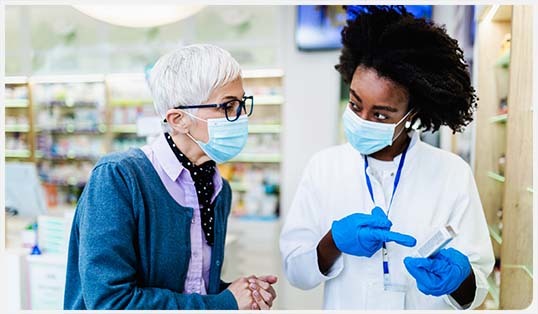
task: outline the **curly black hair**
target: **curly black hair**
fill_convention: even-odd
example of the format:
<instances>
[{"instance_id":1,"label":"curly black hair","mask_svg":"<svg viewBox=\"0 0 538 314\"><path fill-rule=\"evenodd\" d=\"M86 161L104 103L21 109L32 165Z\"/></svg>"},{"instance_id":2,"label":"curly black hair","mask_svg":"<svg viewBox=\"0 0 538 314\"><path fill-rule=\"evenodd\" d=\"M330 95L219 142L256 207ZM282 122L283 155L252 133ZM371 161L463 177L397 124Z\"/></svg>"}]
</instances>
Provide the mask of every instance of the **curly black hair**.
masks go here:
<instances>
[{"instance_id":1,"label":"curly black hair","mask_svg":"<svg viewBox=\"0 0 538 314\"><path fill-rule=\"evenodd\" d=\"M443 125L450 127L454 133L459 132L473 120L473 113L477 106L477 98L471 82L468 66L465 61L462 49L458 46L458 42L446 33L446 29L422 18L417 18L402 6L367 6L367 8L358 13L354 19L348 19L341 33L343 46L338 63L335 67L346 83L350 84L354 73L358 66L374 69L380 76L395 82L405 88L409 94L409 107L416 109L421 129L436 131Z\"/></svg>"}]
</instances>

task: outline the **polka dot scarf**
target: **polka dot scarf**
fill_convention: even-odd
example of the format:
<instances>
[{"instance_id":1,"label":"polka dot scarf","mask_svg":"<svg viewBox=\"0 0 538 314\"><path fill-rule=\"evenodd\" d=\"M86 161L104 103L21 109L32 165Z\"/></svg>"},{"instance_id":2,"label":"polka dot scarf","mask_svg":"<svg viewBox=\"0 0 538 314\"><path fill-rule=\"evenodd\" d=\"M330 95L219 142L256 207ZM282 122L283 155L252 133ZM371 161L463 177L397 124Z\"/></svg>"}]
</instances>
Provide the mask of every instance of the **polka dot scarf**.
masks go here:
<instances>
[{"instance_id":1,"label":"polka dot scarf","mask_svg":"<svg viewBox=\"0 0 538 314\"><path fill-rule=\"evenodd\" d=\"M165 132L165 136L172 150L182 165L189 171L194 182L200 209L202 226L208 244L212 247L214 240L214 230L213 226L214 222L214 209L211 203L211 198L214 192L213 178L215 173L215 169L216 163L211 160L197 166L184 155L175 144L169 134Z\"/></svg>"}]
</instances>

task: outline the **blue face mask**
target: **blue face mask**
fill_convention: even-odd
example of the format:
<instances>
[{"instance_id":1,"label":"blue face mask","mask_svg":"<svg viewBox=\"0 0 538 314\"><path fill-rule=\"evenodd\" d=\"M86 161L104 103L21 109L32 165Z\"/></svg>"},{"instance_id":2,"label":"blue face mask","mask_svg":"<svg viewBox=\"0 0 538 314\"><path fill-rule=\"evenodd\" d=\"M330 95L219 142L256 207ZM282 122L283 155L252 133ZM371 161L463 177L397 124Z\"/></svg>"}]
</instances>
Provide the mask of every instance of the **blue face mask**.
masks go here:
<instances>
[{"instance_id":1,"label":"blue face mask","mask_svg":"<svg viewBox=\"0 0 538 314\"><path fill-rule=\"evenodd\" d=\"M395 128L403 121L407 118L411 111L408 112L398 123L394 124L374 122L363 119L353 112L349 106L345 110L343 116L343 122L346 136L351 145L362 154L369 155L379 151L388 146L392 145L394 139L395 139L402 133L404 129L394 138L394 134Z\"/></svg>"},{"instance_id":2,"label":"blue face mask","mask_svg":"<svg viewBox=\"0 0 538 314\"><path fill-rule=\"evenodd\" d=\"M206 155L217 163L223 163L233 158L239 154L246 144L248 136L248 120L247 116L241 116L235 121L231 122L224 118L203 120L189 113L188 114L197 119L207 123L208 129L209 139L207 143L194 139L191 135L187 133L188 136L199 145Z\"/></svg>"}]
</instances>

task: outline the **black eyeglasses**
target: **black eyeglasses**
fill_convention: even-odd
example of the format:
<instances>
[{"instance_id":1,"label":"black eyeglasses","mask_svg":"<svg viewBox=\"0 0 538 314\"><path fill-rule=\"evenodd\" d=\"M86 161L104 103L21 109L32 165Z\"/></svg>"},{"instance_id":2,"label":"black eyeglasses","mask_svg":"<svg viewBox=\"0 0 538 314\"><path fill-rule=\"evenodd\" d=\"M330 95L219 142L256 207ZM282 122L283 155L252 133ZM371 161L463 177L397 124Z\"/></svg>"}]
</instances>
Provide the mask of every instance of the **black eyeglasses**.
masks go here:
<instances>
[{"instance_id":1,"label":"black eyeglasses","mask_svg":"<svg viewBox=\"0 0 538 314\"><path fill-rule=\"evenodd\" d=\"M217 108L220 110L224 111L227 120L231 122L236 121L244 112L247 116L251 116L253 109L253 96L244 96L242 100L236 99L231 100L220 104L210 104L192 105L178 106L173 108L178 109L183 109L206 108Z\"/></svg>"}]
</instances>

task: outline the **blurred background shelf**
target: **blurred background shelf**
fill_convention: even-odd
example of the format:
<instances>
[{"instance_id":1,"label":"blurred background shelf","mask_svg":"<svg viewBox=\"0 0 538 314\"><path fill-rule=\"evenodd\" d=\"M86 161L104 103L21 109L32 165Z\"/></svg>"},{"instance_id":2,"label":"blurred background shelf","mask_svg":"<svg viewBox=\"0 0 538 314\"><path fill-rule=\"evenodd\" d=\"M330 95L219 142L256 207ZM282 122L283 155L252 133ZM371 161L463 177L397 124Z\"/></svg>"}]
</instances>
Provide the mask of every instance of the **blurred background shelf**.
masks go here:
<instances>
[{"instance_id":1,"label":"blurred background shelf","mask_svg":"<svg viewBox=\"0 0 538 314\"><path fill-rule=\"evenodd\" d=\"M499 174L492 171L488 171L487 176L488 174L488 177L496 181L503 183L505 182L505 177Z\"/></svg>"},{"instance_id":2,"label":"blurred background shelf","mask_svg":"<svg viewBox=\"0 0 538 314\"><path fill-rule=\"evenodd\" d=\"M247 153L243 153L238 156L230 161L231 162L240 162L257 163L255 162L262 163L279 163L281 160L281 155L279 154L267 154Z\"/></svg>"},{"instance_id":3,"label":"blurred background shelf","mask_svg":"<svg viewBox=\"0 0 538 314\"><path fill-rule=\"evenodd\" d=\"M273 105L281 105L284 103L284 99L282 96L276 95L254 95L254 108L256 108L256 106Z\"/></svg>"},{"instance_id":4,"label":"blurred background shelf","mask_svg":"<svg viewBox=\"0 0 538 314\"><path fill-rule=\"evenodd\" d=\"M488 291L494 301L495 305L495 309L499 307L500 293L500 288L495 282L494 277L493 279L491 275L489 278L488 276Z\"/></svg>"},{"instance_id":5,"label":"blurred background shelf","mask_svg":"<svg viewBox=\"0 0 538 314\"><path fill-rule=\"evenodd\" d=\"M137 133L137 125L135 124L126 124L124 125L112 125L110 128L112 133Z\"/></svg>"},{"instance_id":6,"label":"blurred background shelf","mask_svg":"<svg viewBox=\"0 0 538 314\"><path fill-rule=\"evenodd\" d=\"M4 102L5 107L8 108L27 108L29 105L29 100L25 99L5 99Z\"/></svg>"},{"instance_id":7,"label":"blurred background shelf","mask_svg":"<svg viewBox=\"0 0 538 314\"><path fill-rule=\"evenodd\" d=\"M28 125L5 125L5 132L29 132L30 130L30 126Z\"/></svg>"},{"instance_id":8,"label":"blurred background shelf","mask_svg":"<svg viewBox=\"0 0 538 314\"><path fill-rule=\"evenodd\" d=\"M489 232L492 239L495 240L500 246L502 243L502 238L501 233L498 227L497 226L489 225L488 226Z\"/></svg>"},{"instance_id":9,"label":"blurred background shelf","mask_svg":"<svg viewBox=\"0 0 538 314\"><path fill-rule=\"evenodd\" d=\"M508 118L508 114L502 114L490 118L490 121L493 123L506 123L506 122Z\"/></svg>"},{"instance_id":10,"label":"blurred background shelf","mask_svg":"<svg viewBox=\"0 0 538 314\"><path fill-rule=\"evenodd\" d=\"M533 194L529 189L533 184L532 176L533 126L531 106L533 90L532 85L532 68L528 65L533 63L532 37L528 30L534 25L531 11L522 6L500 5L487 5L478 17L477 38L477 53L480 57L477 63L476 83L479 108L476 113L475 149L474 174L488 226L496 261L497 280L489 282L489 290L498 309L505 310L525 309L531 304L533 287L532 268L514 265L532 265L533 259L532 235L533 231ZM497 287L494 283L501 283Z\"/></svg>"},{"instance_id":11,"label":"blurred background shelf","mask_svg":"<svg viewBox=\"0 0 538 314\"><path fill-rule=\"evenodd\" d=\"M27 158L31 157L31 151L29 150L5 150L5 154L6 158Z\"/></svg>"},{"instance_id":12,"label":"blurred background shelf","mask_svg":"<svg viewBox=\"0 0 538 314\"><path fill-rule=\"evenodd\" d=\"M280 133L281 131L281 125L277 124L249 124L249 133Z\"/></svg>"},{"instance_id":13,"label":"blurred background shelf","mask_svg":"<svg viewBox=\"0 0 538 314\"><path fill-rule=\"evenodd\" d=\"M110 100L110 106L115 107L129 107L133 106L136 107L145 105L149 104L153 105L153 100L151 99L129 99L125 98L127 99L114 99Z\"/></svg>"}]
</instances>

